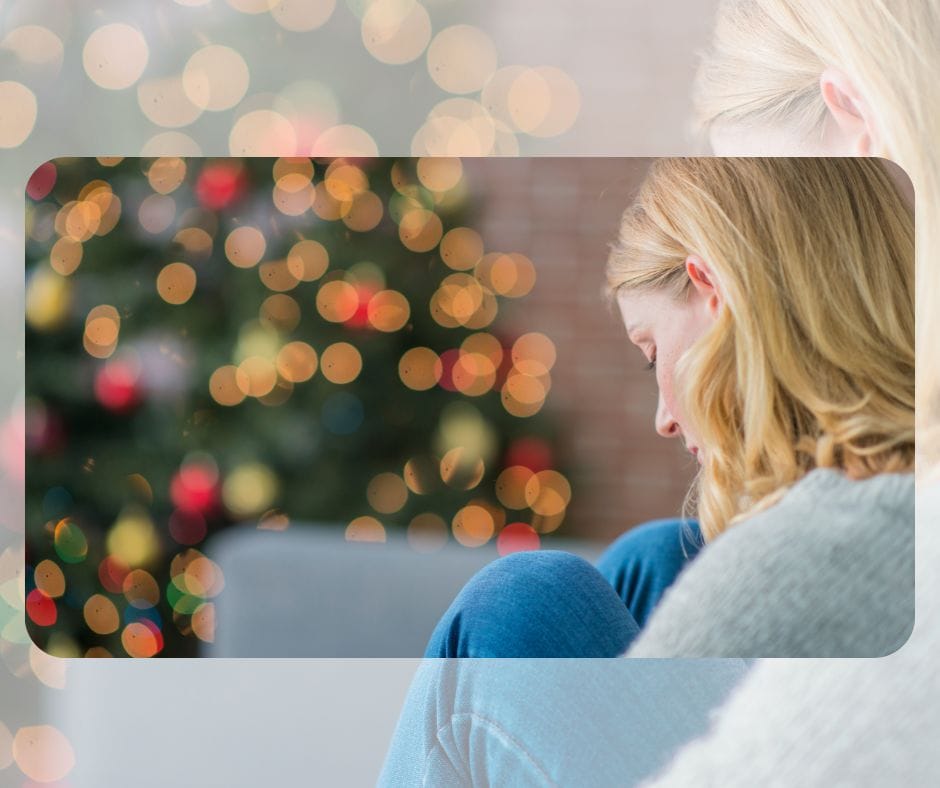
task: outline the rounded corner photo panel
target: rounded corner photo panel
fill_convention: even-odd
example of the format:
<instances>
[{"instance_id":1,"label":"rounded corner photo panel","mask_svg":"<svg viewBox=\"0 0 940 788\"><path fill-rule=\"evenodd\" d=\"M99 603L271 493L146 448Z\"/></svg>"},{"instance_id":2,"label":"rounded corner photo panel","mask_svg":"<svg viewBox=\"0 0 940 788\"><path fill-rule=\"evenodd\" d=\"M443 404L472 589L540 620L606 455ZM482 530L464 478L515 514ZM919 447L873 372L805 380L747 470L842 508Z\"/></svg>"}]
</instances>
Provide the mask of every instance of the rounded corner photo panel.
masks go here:
<instances>
[{"instance_id":1,"label":"rounded corner photo panel","mask_svg":"<svg viewBox=\"0 0 940 788\"><path fill-rule=\"evenodd\" d=\"M35 646L56 657L583 657L880 657L906 642L914 622L914 266L913 193L905 174L883 160L846 158L212 158L56 158L39 165L25 185L26 489L25 625Z\"/></svg>"}]
</instances>

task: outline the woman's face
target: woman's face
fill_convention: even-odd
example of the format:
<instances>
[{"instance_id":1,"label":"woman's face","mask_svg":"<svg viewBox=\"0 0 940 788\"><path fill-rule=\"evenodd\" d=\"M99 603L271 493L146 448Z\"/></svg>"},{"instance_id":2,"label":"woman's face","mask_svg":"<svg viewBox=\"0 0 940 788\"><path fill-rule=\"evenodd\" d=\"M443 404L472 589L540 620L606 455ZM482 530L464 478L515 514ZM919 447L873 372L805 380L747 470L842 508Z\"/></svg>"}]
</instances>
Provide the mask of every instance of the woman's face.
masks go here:
<instances>
[{"instance_id":1,"label":"woman's face","mask_svg":"<svg viewBox=\"0 0 940 788\"><path fill-rule=\"evenodd\" d=\"M687 296L676 298L664 291L630 291L621 293L617 299L630 341L640 349L650 366L651 371L655 370L659 393L658 403L655 417L655 429L661 436L683 438L687 449L701 462L707 448L701 445L677 404L675 392L675 370L678 360L708 329L714 322L716 309L713 297L697 288L690 288Z\"/></svg>"}]
</instances>

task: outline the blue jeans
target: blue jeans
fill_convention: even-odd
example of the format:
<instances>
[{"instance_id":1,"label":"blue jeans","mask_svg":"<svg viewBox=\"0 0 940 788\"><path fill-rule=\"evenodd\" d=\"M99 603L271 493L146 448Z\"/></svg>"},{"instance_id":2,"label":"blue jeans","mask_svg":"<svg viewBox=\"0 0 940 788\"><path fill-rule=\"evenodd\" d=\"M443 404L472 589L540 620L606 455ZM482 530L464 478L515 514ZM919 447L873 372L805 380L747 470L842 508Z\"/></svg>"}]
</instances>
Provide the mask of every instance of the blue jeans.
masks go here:
<instances>
[{"instance_id":1,"label":"blue jeans","mask_svg":"<svg viewBox=\"0 0 940 788\"><path fill-rule=\"evenodd\" d=\"M685 565L697 554L702 539L696 523L677 520L657 520L636 527L617 539L602 555L595 566L574 554L551 550L515 553L496 560L477 573L461 591L434 629L424 657L613 657L622 654L645 623L657 602Z\"/></svg>"},{"instance_id":2,"label":"blue jeans","mask_svg":"<svg viewBox=\"0 0 940 788\"><path fill-rule=\"evenodd\" d=\"M721 705L749 668L744 660L531 659L425 659L419 666L405 702L379 781L380 787L484 785L523 786L633 786L659 771L683 744L707 731L710 711ZM474 576L441 619L430 641L426 656L607 657L623 653L668 586L698 551L701 539L697 527L673 520L648 523L621 536L599 559L596 566L566 552L546 551L513 554L493 562Z\"/></svg>"},{"instance_id":3,"label":"blue jeans","mask_svg":"<svg viewBox=\"0 0 940 788\"><path fill-rule=\"evenodd\" d=\"M377 785L383 788L470 786L596 788L635 786L662 769L685 743L707 732L710 712L721 706L749 669L744 660L592 659L428 659L421 662L407 696Z\"/></svg>"}]
</instances>

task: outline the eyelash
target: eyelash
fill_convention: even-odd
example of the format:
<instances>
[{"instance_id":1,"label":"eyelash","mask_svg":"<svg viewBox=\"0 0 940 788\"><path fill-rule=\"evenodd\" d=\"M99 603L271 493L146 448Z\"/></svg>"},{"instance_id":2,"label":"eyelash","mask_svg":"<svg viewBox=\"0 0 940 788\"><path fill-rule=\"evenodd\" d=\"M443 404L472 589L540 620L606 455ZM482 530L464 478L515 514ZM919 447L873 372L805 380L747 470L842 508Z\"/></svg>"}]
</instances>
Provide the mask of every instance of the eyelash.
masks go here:
<instances>
[{"instance_id":1,"label":"eyelash","mask_svg":"<svg viewBox=\"0 0 940 788\"><path fill-rule=\"evenodd\" d=\"M654 356L645 366L646 371L651 371L655 370L656 364L656 357Z\"/></svg>"}]
</instances>

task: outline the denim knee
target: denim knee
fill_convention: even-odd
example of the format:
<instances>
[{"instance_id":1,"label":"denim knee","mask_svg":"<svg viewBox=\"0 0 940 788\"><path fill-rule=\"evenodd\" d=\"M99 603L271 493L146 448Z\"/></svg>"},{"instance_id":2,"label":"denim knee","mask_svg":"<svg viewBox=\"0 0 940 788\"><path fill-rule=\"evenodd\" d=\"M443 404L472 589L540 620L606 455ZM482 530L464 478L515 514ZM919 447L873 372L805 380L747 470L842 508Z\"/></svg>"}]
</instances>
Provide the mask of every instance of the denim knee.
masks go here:
<instances>
[{"instance_id":1,"label":"denim knee","mask_svg":"<svg viewBox=\"0 0 940 788\"><path fill-rule=\"evenodd\" d=\"M571 553L553 550L514 553L494 561L475 574L458 595L435 629L425 656L477 656L500 657L527 656L614 656L622 651L638 629L610 585L588 561Z\"/></svg>"},{"instance_id":2,"label":"denim knee","mask_svg":"<svg viewBox=\"0 0 940 788\"><path fill-rule=\"evenodd\" d=\"M596 563L597 570L611 585L630 610L637 623L642 627L665 592L689 562L697 555L703 543L698 524L694 521L675 519L660 519L641 524L624 533L607 548Z\"/></svg>"}]
</instances>

